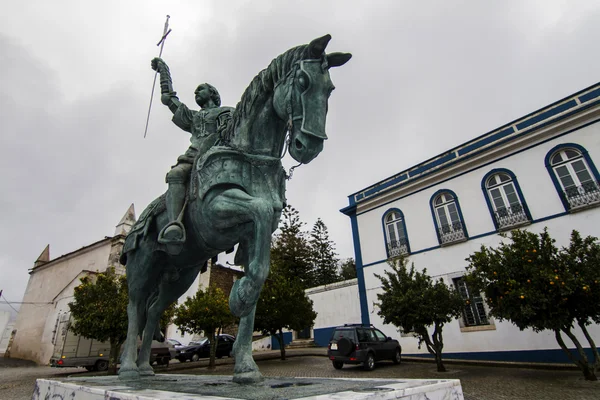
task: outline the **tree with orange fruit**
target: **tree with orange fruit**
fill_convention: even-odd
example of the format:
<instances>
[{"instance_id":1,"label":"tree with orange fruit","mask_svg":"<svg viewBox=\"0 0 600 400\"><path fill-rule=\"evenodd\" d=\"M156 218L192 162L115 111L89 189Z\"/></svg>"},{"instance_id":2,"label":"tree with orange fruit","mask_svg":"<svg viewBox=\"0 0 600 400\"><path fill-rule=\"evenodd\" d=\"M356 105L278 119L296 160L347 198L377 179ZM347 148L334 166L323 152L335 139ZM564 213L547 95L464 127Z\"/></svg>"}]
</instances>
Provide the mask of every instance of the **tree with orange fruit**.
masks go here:
<instances>
[{"instance_id":1,"label":"tree with orange fruit","mask_svg":"<svg viewBox=\"0 0 600 400\"><path fill-rule=\"evenodd\" d=\"M508 235L503 235L507 240L495 248L482 246L480 250L469 257L466 280L472 289L484 293L491 315L500 320L509 320L522 330L530 328L537 332L552 330L558 343L570 360L580 368L586 380L598 380L596 375L600 367L600 356L595 343L587 328L591 323L600 323L600 243L597 238L589 236L583 239L577 231L572 232L569 246L559 249L554 245L555 241L545 228L539 235L527 231L515 230ZM591 347L586 350L574 333L578 327ZM576 352L569 350L563 338L563 333L574 344Z\"/></svg>"}]
</instances>

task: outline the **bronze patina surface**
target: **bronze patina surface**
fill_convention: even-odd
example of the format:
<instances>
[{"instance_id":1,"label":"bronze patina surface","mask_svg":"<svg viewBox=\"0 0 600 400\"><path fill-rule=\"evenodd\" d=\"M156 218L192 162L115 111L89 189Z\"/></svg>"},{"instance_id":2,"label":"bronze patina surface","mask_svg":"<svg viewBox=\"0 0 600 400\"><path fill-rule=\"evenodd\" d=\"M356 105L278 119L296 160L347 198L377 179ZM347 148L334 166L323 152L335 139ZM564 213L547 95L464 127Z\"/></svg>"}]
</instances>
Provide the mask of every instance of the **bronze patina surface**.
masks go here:
<instances>
[{"instance_id":1,"label":"bronze patina surface","mask_svg":"<svg viewBox=\"0 0 600 400\"><path fill-rule=\"evenodd\" d=\"M252 337L256 304L263 284L269 273L271 235L277 228L285 200L286 174L280 160L287 153L300 164L308 164L323 150L328 99L334 87L329 74L330 68L344 65L352 56L348 53L326 53L325 49L332 36L326 35L307 44L295 47L278 56L252 80L235 109L220 106L220 98L215 88L203 83L196 90L196 102L202 108L198 111L191 110L180 102L173 90L169 69L162 59L154 59L151 66L161 74L161 100L174 114L173 123L192 135L190 147L167 175L168 191L148 206L126 239L121 260L126 265L129 289L128 333L119 373L120 379L134 379L155 374L149 363L151 342L159 333L158 319L165 308L184 294L208 260L238 244L236 263L244 267L245 276L234 283L229 302L232 313L241 318L234 348L235 365L233 381L239 383L256 383L263 379L252 356ZM142 344L138 355L137 336L142 335Z\"/></svg>"}]
</instances>

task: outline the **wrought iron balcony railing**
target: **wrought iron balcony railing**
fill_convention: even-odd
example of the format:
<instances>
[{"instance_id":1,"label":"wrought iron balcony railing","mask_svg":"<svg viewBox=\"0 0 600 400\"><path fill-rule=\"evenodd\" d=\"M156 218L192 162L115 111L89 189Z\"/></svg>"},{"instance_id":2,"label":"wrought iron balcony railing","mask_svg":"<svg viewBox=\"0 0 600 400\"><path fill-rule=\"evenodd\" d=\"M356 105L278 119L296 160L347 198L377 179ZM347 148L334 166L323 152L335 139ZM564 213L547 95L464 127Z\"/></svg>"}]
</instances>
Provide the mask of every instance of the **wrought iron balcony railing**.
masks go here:
<instances>
[{"instance_id":1,"label":"wrought iron balcony railing","mask_svg":"<svg viewBox=\"0 0 600 400\"><path fill-rule=\"evenodd\" d=\"M497 224L500 229L522 224L529 221L524 208L521 204L517 203L509 207L499 209L494 212L494 216L496 220Z\"/></svg>"},{"instance_id":2,"label":"wrought iron balcony railing","mask_svg":"<svg viewBox=\"0 0 600 400\"><path fill-rule=\"evenodd\" d=\"M567 201L571 209L574 209L600 202L600 184L596 181L590 181L578 186L573 186L568 188L563 191L563 195Z\"/></svg>"},{"instance_id":3,"label":"wrought iron balcony railing","mask_svg":"<svg viewBox=\"0 0 600 400\"><path fill-rule=\"evenodd\" d=\"M388 253L389 257L396 257L402 255L408 254L408 242L406 238L400 238L402 239L389 241L387 244Z\"/></svg>"},{"instance_id":4,"label":"wrought iron balcony railing","mask_svg":"<svg viewBox=\"0 0 600 400\"><path fill-rule=\"evenodd\" d=\"M445 244L463 240L466 238L463 226L461 222L455 222L449 225L442 225L438 230L441 242L441 244Z\"/></svg>"}]
</instances>

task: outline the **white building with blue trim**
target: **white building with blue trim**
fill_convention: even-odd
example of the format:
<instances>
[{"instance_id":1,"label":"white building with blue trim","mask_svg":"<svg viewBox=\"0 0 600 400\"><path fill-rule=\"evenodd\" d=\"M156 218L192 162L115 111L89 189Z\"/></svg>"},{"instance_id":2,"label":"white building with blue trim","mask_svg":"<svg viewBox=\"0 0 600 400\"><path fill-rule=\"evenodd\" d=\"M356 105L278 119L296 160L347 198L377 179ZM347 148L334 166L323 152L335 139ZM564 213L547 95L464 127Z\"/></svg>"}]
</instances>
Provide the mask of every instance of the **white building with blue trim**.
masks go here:
<instances>
[{"instance_id":1,"label":"white building with blue trim","mask_svg":"<svg viewBox=\"0 0 600 400\"><path fill-rule=\"evenodd\" d=\"M600 87L599 83L483 135L350 195L348 206L340 211L350 217L354 244L360 306L360 318L363 324L373 324L390 336L399 337L405 355L426 355L426 348L419 349L415 337L399 334L396 327L383 324L382 318L377 315L377 294L381 292L381 284L375 274L381 275L386 268L389 256L406 254L418 269L427 268L428 274L456 287L467 301L462 318L444 326L444 357L449 358L543 362L569 362L557 343L552 332L535 333L530 330L521 331L510 322L499 322L487 317L485 301L476 293L472 293L462 279L468 264L465 259L482 246L497 246L501 239L499 233L519 227L539 234L546 226L559 247L568 244L571 231L576 228L583 236L591 235L600 237L600 176L595 165L600 162ZM600 325L589 328L597 343L600 338ZM331 327L320 324L314 328L314 333L329 331ZM588 342L577 332L583 344Z\"/></svg>"}]
</instances>

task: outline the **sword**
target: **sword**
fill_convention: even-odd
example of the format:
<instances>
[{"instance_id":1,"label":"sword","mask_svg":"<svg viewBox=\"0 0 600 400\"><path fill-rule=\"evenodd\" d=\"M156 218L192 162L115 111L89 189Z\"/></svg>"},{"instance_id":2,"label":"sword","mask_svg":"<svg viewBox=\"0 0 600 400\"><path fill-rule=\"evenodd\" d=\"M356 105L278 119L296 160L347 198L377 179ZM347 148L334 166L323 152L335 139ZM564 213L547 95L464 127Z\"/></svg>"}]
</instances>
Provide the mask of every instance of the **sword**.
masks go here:
<instances>
[{"instance_id":1,"label":"sword","mask_svg":"<svg viewBox=\"0 0 600 400\"><path fill-rule=\"evenodd\" d=\"M169 28L169 21L170 15L166 15L166 21L164 27L163 34L160 40L157 44L157 46L160 46L159 57L160 58L162 54L165 42L167 37L171 31ZM155 89L156 79L159 71L155 71L154 79L153 83L149 107L147 117L144 135L144 139L146 137L149 121L152 104L153 98L153 94Z\"/></svg>"}]
</instances>

